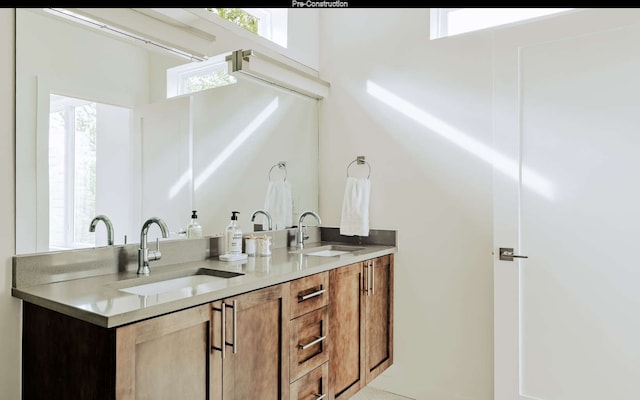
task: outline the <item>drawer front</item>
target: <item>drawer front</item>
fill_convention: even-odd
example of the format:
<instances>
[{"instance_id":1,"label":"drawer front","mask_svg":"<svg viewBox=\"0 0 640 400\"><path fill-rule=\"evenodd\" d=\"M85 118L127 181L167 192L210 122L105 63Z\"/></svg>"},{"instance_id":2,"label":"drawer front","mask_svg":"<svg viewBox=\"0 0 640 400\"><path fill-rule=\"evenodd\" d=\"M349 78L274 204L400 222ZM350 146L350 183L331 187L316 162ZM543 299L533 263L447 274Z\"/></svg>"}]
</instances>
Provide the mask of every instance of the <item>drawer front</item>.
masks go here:
<instances>
[{"instance_id":1,"label":"drawer front","mask_svg":"<svg viewBox=\"0 0 640 400\"><path fill-rule=\"evenodd\" d=\"M290 400L324 400L328 399L328 363L324 363L292 383L290 387Z\"/></svg>"},{"instance_id":2,"label":"drawer front","mask_svg":"<svg viewBox=\"0 0 640 400\"><path fill-rule=\"evenodd\" d=\"M290 307L290 318L292 319L309 312L318 309L327 305L328 303L329 290L328 289L329 276L328 271L321 273L312 275L292 281L290 287L291 292Z\"/></svg>"},{"instance_id":3,"label":"drawer front","mask_svg":"<svg viewBox=\"0 0 640 400\"><path fill-rule=\"evenodd\" d=\"M329 345L330 347L328 307L324 307L290 321L291 326L289 355L290 359L290 382L293 382L322 364L328 361L329 357Z\"/></svg>"}]
</instances>

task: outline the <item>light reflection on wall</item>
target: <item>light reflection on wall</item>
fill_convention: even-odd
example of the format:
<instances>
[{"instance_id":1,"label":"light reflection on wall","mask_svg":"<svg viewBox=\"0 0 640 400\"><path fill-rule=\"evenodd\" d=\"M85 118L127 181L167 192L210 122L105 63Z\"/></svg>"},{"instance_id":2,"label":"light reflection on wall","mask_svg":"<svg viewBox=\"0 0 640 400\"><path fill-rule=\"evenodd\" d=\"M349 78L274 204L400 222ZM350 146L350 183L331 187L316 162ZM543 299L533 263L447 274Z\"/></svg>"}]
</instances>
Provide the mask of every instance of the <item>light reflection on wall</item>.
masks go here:
<instances>
[{"instance_id":1,"label":"light reflection on wall","mask_svg":"<svg viewBox=\"0 0 640 400\"><path fill-rule=\"evenodd\" d=\"M373 82L367 80L367 93L399 112L460 147L493 166L493 167L516 181L520 181L520 173L522 173L522 184L544 197L551 199L555 196L552 183L546 178L537 173L523 166L521 171L517 162L497 152L489 146L477 140L436 117L422 110L413 104Z\"/></svg>"}]
</instances>

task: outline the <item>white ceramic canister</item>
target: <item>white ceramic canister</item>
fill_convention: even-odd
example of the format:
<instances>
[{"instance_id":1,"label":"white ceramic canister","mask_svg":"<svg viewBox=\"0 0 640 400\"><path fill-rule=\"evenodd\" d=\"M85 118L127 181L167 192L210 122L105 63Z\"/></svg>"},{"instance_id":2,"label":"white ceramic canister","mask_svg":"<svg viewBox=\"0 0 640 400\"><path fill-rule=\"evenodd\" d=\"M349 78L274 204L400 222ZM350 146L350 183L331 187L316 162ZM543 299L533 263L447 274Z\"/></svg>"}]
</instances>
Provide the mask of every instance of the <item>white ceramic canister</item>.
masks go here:
<instances>
[{"instance_id":1,"label":"white ceramic canister","mask_svg":"<svg viewBox=\"0 0 640 400\"><path fill-rule=\"evenodd\" d=\"M256 248L257 246L256 241L256 237L252 235L250 235L245 237L245 253L249 256L255 256L256 254Z\"/></svg>"}]
</instances>

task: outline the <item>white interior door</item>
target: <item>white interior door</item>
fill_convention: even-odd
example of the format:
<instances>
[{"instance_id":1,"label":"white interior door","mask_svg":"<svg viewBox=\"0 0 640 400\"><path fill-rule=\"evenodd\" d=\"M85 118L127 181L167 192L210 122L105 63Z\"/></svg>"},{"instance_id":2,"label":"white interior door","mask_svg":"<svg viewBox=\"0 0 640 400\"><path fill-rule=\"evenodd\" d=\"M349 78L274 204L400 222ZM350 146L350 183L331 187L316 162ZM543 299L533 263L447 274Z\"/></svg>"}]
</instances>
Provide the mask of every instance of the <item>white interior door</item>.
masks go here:
<instances>
[{"instance_id":1,"label":"white interior door","mask_svg":"<svg viewBox=\"0 0 640 400\"><path fill-rule=\"evenodd\" d=\"M640 15L637 10L589 10L512 30L509 35L496 34L496 137L496 150L516 160L509 174L496 167L495 192L495 399L588 400L617 399L640 399L640 260L635 256L640 240ZM498 255L500 247L511 247L528 258L500 262Z\"/></svg>"}]
</instances>

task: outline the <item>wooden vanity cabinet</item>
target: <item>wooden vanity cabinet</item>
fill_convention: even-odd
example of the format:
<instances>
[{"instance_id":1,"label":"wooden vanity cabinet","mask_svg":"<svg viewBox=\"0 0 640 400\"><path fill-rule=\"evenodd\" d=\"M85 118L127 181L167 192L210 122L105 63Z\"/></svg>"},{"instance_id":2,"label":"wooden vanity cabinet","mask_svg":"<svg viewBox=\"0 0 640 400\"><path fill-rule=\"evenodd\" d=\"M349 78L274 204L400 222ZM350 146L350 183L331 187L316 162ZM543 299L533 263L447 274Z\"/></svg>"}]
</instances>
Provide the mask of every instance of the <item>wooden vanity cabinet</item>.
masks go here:
<instances>
[{"instance_id":1,"label":"wooden vanity cabinet","mask_svg":"<svg viewBox=\"0 0 640 400\"><path fill-rule=\"evenodd\" d=\"M212 316L211 377L210 399L215 400L261 399L268 400L280 400L289 398L289 283L284 283L211 303Z\"/></svg>"},{"instance_id":2,"label":"wooden vanity cabinet","mask_svg":"<svg viewBox=\"0 0 640 400\"><path fill-rule=\"evenodd\" d=\"M388 255L167 314L115 328L106 328L27 302L23 302L23 354L22 377L23 399L90 399L94 400L175 399L240 400L258 398L264 400L348 399L392 364L393 356L393 255Z\"/></svg>"},{"instance_id":3,"label":"wooden vanity cabinet","mask_svg":"<svg viewBox=\"0 0 640 400\"><path fill-rule=\"evenodd\" d=\"M329 275L330 303L329 308L332 343L329 365L329 399L347 399L351 397L391 365L393 361L393 254L331 270Z\"/></svg>"}]
</instances>

